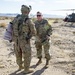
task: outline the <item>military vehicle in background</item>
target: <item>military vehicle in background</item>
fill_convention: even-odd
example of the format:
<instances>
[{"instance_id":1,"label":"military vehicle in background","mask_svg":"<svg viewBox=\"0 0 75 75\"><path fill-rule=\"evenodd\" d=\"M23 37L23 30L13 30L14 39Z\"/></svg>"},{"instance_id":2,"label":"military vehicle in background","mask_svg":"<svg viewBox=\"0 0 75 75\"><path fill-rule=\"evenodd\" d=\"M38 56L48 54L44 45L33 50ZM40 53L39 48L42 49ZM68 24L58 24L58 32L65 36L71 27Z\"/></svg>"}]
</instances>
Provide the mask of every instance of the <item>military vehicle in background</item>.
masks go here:
<instances>
[{"instance_id":1,"label":"military vehicle in background","mask_svg":"<svg viewBox=\"0 0 75 75\"><path fill-rule=\"evenodd\" d=\"M75 9L66 9L62 11L72 11L74 12L66 16L64 20L62 21L67 22L75 22L75 15L74 11Z\"/></svg>"}]
</instances>

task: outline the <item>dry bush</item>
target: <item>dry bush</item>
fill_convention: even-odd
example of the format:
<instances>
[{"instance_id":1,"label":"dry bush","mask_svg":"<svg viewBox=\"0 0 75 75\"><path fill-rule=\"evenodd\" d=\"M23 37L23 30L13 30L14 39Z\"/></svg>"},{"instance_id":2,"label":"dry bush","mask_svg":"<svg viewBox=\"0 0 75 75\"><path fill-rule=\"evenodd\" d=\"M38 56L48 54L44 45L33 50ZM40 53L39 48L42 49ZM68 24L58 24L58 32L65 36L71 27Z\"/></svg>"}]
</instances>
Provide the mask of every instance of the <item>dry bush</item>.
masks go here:
<instances>
[{"instance_id":1,"label":"dry bush","mask_svg":"<svg viewBox=\"0 0 75 75\"><path fill-rule=\"evenodd\" d=\"M61 22L63 19L61 18L50 18L46 19L48 20L50 24Z\"/></svg>"},{"instance_id":2,"label":"dry bush","mask_svg":"<svg viewBox=\"0 0 75 75\"><path fill-rule=\"evenodd\" d=\"M4 20L9 18L7 17L0 16L0 20Z\"/></svg>"},{"instance_id":3,"label":"dry bush","mask_svg":"<svg viewBox=\"0 0 75 75\"><path fill-rule=\"evenodd\" d=\"M5 23L0 23L0 27L4 27L5 28L7 24Z\"/></svg>"},{"instance_id":4,"label":"dry bush","mask_svg":"<svg viewBox=\"0 0 75 75\"><path fill-rule=\"evenodd\" d=\"M0 16L0 20L5 20L9 19L13 20L15 18L13 17L12 17Z\"/></svg>"},{"instance_id":5,"label":"dry bush","mask_svg":"<svg viewBox=\"0 0 75 75\"><path fill-rule=\"evenodd\" d=\"M4 17L3 16L4 20L9 19L8 17Z\"/></svg>"},{"instance_id":6,"label":"dry bush","mask_svg":"<svg viewBox=\"0 0 75 75\"><path fill-rule=\"evenodd\" d=\"M73 31L74 36L75 35L75 31Z\"/></svg>"},{"instance_id":7,"label":"dry bush","mask_svg":"<svg viewBox=\"0 0 75 75\"><path fill-rule=\"evenodd\" d=\"M58 23L58 22L57 18L53 23Z\"/></svg>"},{"instance_id":8,"label":"dry bush","mask_svg":"<svg viewBox=\"0 0 75 75\"><path fill-rule=\"evenodd\" d=\"M52 20L49 19L48 21L51 26L53 24L55 20L50 19Z\"/></svg>"}]
</instances>

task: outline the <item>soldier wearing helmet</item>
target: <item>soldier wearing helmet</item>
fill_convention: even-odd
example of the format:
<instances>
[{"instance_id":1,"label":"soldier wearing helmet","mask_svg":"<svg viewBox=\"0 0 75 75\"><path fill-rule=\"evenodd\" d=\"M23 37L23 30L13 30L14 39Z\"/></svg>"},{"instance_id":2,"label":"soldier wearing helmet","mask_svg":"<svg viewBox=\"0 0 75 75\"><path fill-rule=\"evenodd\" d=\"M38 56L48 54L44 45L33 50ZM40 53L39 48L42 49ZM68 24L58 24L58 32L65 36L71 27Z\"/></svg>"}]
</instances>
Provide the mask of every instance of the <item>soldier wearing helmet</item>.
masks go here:
<instances>
[{"instance_id":1,"label":"soldier wearing helmet","mask_svg":"<svg viewBox=\"0 0 75 75\"><path fill-rule=\"evenodd\" d=\"M19 67L20 71L22 68L22 54L23 52L24 60L24 73L29 73L34 71L29 69L31 60L31 52L30 39L32 36L35 36L35 32L34 23L30 20L28 15L29 15L30 10L31 12L31 6L27 7L29 6L23 5L21 7L21 13L22 13L17 19L16 17L16 21L14 18L13 27L13 32L16 37L18 37L18 41L15 43L18 43L18 49L14 51L16 51L15 54L16 52L16 57L17 63Z\"/></svg>"}]
</instances>

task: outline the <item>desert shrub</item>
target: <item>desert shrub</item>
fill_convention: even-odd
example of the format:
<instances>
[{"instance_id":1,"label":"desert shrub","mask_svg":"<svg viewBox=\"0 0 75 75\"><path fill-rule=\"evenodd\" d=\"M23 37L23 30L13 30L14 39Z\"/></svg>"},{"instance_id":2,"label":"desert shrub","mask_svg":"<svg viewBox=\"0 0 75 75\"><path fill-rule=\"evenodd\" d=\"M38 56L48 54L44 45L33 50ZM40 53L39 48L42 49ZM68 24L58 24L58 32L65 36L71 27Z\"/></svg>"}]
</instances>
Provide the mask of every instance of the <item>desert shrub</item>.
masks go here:
<instances>
[{"instance_id":1,"label":"desert shrub","mask_svg":"<svg viewBox=\"0 0 75 75\"><path fill-rule=\"evenodd\" d=\"M57 18L53 23L58 23L58 22Z\"/></svg>"},{"instance_id":2,"label":"desert shrub","mask_svg":"<svg viewBox=\"0 0 75 75\"><path fill-rule=\"evenodd\" d=\"M0 27L6 27L6 23L0 23Z\"/></svg>"},{"instance_id":3,"label":"desert shrub","mask_svg":"<svg viewBox=\"0 0 75 75\"><path fill-rule=\"evenodd\" d=\"M9 18L7 17L0 16L0 20L4 20Z\"/></svg>"},{"instance_id":4,"label":"desert shrub","mask_svg":"<svg viewBox=\"0 0 75 75\"><path fill-rule=\"evenodd\" d=\"M73 31L74 36L75 35L75 31Z\"/></svg>"},{"instance_id":5,"label":"desert shrub","mask_svg":"<svg viewBox=\"0 0 75 75\"><path fill-rule=\"evenodd\" d=\"M9 19L13 20L15 18L13 17L12 17L0 16L0 20L5 20Z\"/></svg>"},{"instance_id":6,"label":"desert shrub","mask_svg":"<svg viewBox=\"0 0 75 75\"><path fill-rule=\"evenodd\" d=\"M3 17L3 20L10 19L7 17Z\"/></svg>"},{"instance_id":7,"label":"desert shrub","mask_svg":"<svg viewBox=\"0 0 75 75\"><path fill-rule=\"evenodd\" d=\"M51 19L48 19L49 24L53 25L51 24L53 24L55 20L53 19L49 20Z\"/></svg>"}]
</instances>

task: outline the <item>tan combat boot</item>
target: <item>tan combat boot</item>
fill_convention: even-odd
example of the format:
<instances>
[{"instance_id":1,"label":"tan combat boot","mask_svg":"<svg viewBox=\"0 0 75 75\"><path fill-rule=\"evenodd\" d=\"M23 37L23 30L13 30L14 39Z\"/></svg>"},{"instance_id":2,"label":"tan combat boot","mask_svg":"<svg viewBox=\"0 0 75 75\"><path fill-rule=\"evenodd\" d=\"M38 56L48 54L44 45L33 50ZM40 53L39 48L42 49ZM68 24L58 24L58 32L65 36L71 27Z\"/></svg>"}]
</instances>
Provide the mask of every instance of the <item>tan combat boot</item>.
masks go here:
<instances>
[{"instance_id":1,"label":"tan combat boot","mask_svg":"<svg viewBox=\"0 0 75 75\"><path fill-rule=\"evenodd\" d=\"M46 63L45 67L48 68L49 66L49 61L50 60L46 59Z\"/></svg>"},{"instance_id":2,"label":"tan combat boot","mask_svg":"<svg viewBox=\"0 0 75 75\"><path fill-rule=\"evenodd\" d=\"M17 70L21 70L25 68L23 66L19 66L19 69Z\"/></svg>"},{"instance_id":3,"label":"tan combat boot","mask_svg":"<svg viewBox=\"0 0 75 75\"><path fill-rule=\"evenodd\" d=\"M42 63L42 62L41 58L39 58L39 61L35 64L38 65Z\"/></svg>"},{"instance_id":4,"label":"tan combat boot","mask_svg":"<svg viewBox=\"0 0 75 75\"><path fill-rule=\"evenodd\" d=\"M35 70L32 69L26 70L28 71L24 70L25 75L26 74L31 73Z\"/></svg>"}]
</instances>

